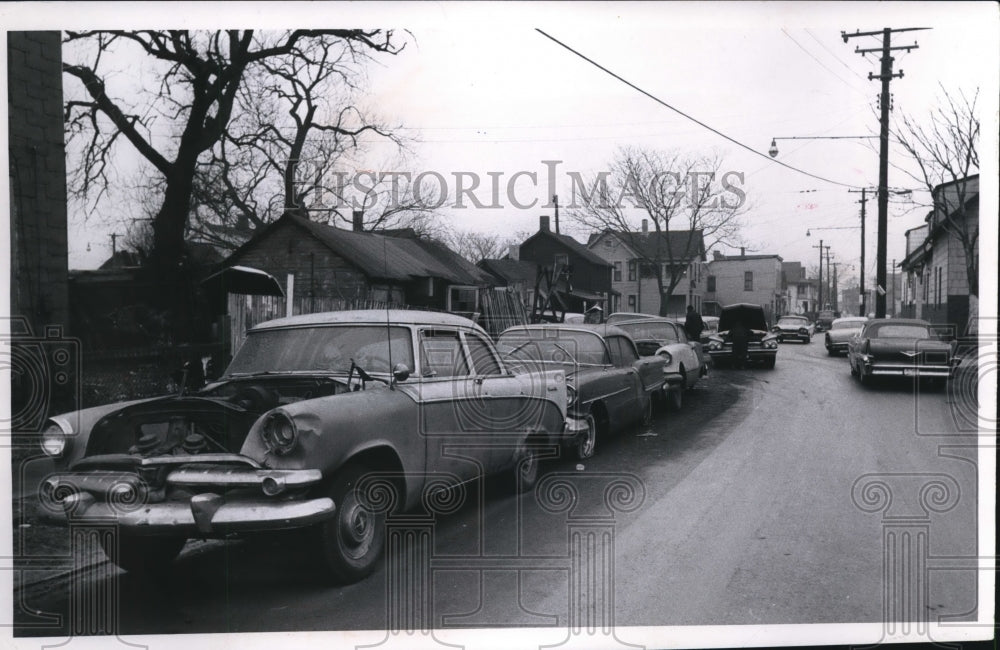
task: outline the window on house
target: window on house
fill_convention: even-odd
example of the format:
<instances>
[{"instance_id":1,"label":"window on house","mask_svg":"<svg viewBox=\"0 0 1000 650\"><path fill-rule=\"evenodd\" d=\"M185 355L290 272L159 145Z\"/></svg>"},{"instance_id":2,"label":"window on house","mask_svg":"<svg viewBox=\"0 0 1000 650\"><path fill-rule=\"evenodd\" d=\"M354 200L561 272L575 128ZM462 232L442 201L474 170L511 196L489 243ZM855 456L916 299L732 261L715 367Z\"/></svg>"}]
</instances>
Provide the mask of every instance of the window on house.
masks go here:
<instances>
[{"instance_id":1,"label":"window on house","mask_svg":"<svg viewBox=\"0 0 1000 650\"><path fill-rule=\"evenodd\" d=\"M561 268L561 269L565 269L569 264L568 259L568 254L555 254L554 259L555 265Z\"/></svg>"},{"instance_id":2,"label":"window on house","mask_svg":"<svg viewBox=\"0 0 1000 650\"><path fill-rule=\"evenodd\" d=\"M706 281L706 292L716 292L716 277L713 275L708 275Z\"/></svg>"},{"instance_id":3,"label":"window on house","mask_svg":"<svg viewBox=\"0 0 1000 650\"><path fill-rule=\"evenodd\" d=\"M628 260L628 281L636 281L637 264L636 260Z\"/></svg>"},{"instance_id":4,"label":"window on house","mask_svg":"<svg viewBox=\"0 0 1000 650\"><path fill-rule=\"evenodd\" d=\"M614 261L613 281L619 282L622 281L622 261Z\"/></svg>"},{"instance_id":5,"label":"window on house","mask_svg":"<svg viewBox=\"0 0 1000 650\"><path fill-rule=\"evenodd\" d=\"M753 291L753 271L746 271L744 275L744 291Z\"/></svg>"},{"instance_id":6,"label":"window on house","mask_svg":"<svg viewBox=\"0 0 1000 650\"><path fill-rule=\"evenodd\" d=\"M635 293L628 295L628 311L632 312L636 312L637 302Z\"/></svg>"},{"instance_id":7,"label":"window on house","mask_svg":"<svg viewBox=\"0 0 1000 650\"><path fill-rule=\"evenodd\" d=\"M939 307L942 303L942 270L939 266L936 270L937 274L936 293L936 303Z\"/></svg>"}]
</instances>

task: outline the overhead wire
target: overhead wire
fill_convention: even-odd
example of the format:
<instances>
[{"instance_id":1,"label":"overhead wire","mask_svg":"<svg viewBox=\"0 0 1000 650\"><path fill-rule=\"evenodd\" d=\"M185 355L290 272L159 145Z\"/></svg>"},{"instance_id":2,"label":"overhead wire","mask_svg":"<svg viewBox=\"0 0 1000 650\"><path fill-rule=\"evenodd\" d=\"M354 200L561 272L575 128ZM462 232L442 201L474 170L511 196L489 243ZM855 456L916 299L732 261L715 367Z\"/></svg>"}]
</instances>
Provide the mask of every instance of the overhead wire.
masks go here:
<instances>
[{"instance_id":1,"label":"overhead wire","mask_svg":"<svg viewBox=\"0 0 1000 650\"><path fill-rule=\"evenodd\" d=\"M747 151L764 159L798 173L832 184L850 188L857 188L858 186L826 178L787 164L781 161L771 158L765 153L759 151L714 128L668 103L629 81L537 27L538 32L555 43L611 76L661 105Z\"/></svg>"}]
</instances>

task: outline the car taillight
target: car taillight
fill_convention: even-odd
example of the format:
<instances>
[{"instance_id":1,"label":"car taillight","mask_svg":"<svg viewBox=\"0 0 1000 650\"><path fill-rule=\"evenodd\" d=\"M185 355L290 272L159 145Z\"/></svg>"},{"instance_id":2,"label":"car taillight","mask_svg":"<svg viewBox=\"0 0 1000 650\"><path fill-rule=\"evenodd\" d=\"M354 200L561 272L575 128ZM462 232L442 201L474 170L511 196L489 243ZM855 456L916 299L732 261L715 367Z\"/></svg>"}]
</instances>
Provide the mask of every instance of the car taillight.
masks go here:
<instances>
[{"instance_id":1,"label":"car taillight","mask_svg":"<svg viewBox=\"0 0 1000 650\"><path fill-rule=\"evenodd\" d=\"M268 415L261 432L265 444L268 450L280 455L285 454L293 449L297 440L297 430L293 419L282 411L276 411Z\"/></svg>"}]
</instances>

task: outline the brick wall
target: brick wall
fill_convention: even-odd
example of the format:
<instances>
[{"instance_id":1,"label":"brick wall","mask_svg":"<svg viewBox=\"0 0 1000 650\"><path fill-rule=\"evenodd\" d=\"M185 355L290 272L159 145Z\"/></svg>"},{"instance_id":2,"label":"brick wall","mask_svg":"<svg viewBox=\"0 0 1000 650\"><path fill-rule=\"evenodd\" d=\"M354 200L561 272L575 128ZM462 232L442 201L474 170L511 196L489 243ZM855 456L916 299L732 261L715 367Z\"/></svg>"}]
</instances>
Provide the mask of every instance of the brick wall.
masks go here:
<instances>
[{"instance_id":1,"label":"brick wall","mask_svg":"<svg viewBox=\"0 0 1000 650\"><path fill-rule=\"evenodd\" d=\"M61 35L54 32L8 32L8 89L11 226L11 312L26 317L35 333L43 332L46 325L61 325L68 330L66 177L62 103Z\"/></svg>"}]
</instances>

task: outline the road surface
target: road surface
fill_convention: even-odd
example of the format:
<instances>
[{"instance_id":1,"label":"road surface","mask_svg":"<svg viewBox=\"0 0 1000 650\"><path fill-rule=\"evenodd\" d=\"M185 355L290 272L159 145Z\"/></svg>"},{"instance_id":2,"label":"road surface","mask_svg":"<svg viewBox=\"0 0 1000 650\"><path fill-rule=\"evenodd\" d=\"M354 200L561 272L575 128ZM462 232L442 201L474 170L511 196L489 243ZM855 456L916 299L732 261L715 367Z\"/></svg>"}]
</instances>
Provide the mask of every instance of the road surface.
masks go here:
<instances>
[{"instance_id":1,"label":"road surface","mask_svg":"<svg viewBox=\"0 0 1000 650\"><path fill-rule=\"evenodd\" d=\"M402 549L372 577L358 584L334 588L318 581L296 534L282 534L243 542L190 545L167 579L154 583L101 566L78 578L24 588L16 634L54 636L101 628L79 618L98 616L80 604L98 594L117 603L116 615L101 619L125 634L345 630L404 628L530 627L550 629L549 642L558 643L570 625L673 626L879 622L890 612L897 618L952 616L964 621L976 614L976 572L945 569L917 580L928 588L906 601L898 593L905 567L933 569L938 558L951 558L953 568L976 554L977 511L975 437L961 433L954 414L958 399L951 390L916 388L909 382L863 387L850 377L846 358L828 358L819 336L810 344L782 344L775 370L717 370L690 392L680 413L659 413L653 425L599 440L595 457L582 463L554 461L536 493L514 498L494 486L467 490L457 511L427 520L394 523ZM39 624L38 612L59 614L58 625ZM898 564L884 572L885 557Z\"/></svg>"}]
</instances>

